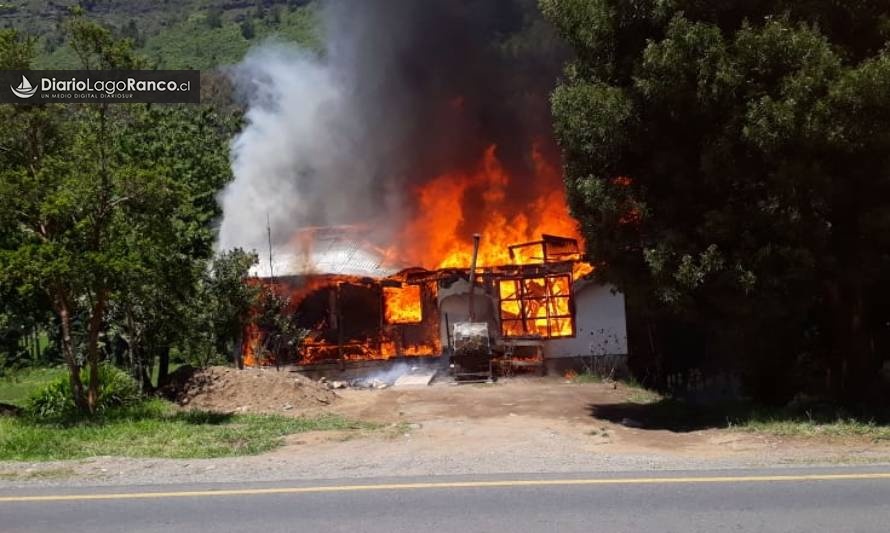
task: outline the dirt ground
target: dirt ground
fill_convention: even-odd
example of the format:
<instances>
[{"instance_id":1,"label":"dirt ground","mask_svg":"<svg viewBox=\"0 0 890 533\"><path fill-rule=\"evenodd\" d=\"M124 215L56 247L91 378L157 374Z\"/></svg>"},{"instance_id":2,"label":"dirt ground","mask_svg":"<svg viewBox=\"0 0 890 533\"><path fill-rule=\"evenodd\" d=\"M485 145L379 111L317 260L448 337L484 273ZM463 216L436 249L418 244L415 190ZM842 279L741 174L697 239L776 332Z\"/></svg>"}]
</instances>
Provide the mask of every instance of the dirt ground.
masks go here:
<instances>
[{"instance_id":1,"label":"dirt ground","mask_svg":"<svg viewBox=\"0 0 890 533\"><path fill-rule=\"evenodd\" d=\"M811 464L890 463L890 443L858 439L846 440L787 439L747 432L711 428L684 430L635 427L637 420L621 418L622 409L633 414L641 392L618 384L574 384L558 378L519 378L491 384L457 385L439 382L427 387L374 390L336 390L336 399L329 404L313 402L282 412L277 398L270 410L291 416L330 413L386 424L383 429L367 432L315 432L292 435L281 448L257 457L193 460L125 459L108 457L50 463L0 463L0 471L60 471L65 475L6 476L5 484L119 484L351 478L426 475L513 474L546 472L575 473L611 470L687 470ZM610 413L606 418L593 415L602 412Z\"/></svg>"},{"instance_id":2,"label":"dirt ground","mask_svg":"<svg viewBox=\"0 0 890 533\"><path fill-rule=\"evenodd\" d=\"M635 455L655 458L724 459L788 463L813 461L882 460L890 457L890 443L859 439L831 440L778 438L749 432L710 428L684 430L635 427L644 423L620 414L624 412L630 416L639 411L640 391L620 384L574 384L559 378L528 378L511 380L495 384L463 385L435 384L431 387L377 391L345 390L331 410L353 418L391 423L406 422L416 428L412 434L417 452L426 454L485 453L509 455L519 451L532 455L548 455L556 445L574 453L597 455ZM608 413L607 420L599 413Z\"/></svg>"}]
</instances>

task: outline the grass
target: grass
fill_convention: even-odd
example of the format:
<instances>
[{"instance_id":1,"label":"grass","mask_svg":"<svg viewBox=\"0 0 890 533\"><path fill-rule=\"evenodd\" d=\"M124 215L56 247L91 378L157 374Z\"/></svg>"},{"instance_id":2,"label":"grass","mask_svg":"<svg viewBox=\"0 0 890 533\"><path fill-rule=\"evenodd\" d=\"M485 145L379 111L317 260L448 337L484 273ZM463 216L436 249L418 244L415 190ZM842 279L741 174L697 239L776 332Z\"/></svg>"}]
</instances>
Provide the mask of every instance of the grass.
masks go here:
<instances>
[{"instance_id":1,"label":"grass","mask_svg":"<svg viewBox=\"0 0 890 533\"><path fill-rule=\"evenodd\" d=\"M654 392L640 389L633 391L625 403L593 406L592 414L596 417L619 423L626 418L638 421L645 429L663 429L680 432L708 429L729 429L785 437L840 439L847 438L861 438L875 441L890 440L890 421L887 416L853 415L841 408L826 403L807 407L770 407L743 401L731 401L706 404L695 404L676 398L664 397Z\"/></svg>"},{"instance_id":2,"label":"grass","mask_svg":"<svg viewBox=\"0 0 890 533\"><path fill-rule=\"evenodd\" d=\"M812 438L816 437L839 438L864 438L876 441L890 440L890 426L878 423L872 419L863 419L843 416L839 414L833 418L813 419L805 416L795 415L790 416L781 412L761 412L752 413L750 417L734 422L729 422L729 427L745 431L763 433L778 436Z\"/></svg>"},{"instance_id":3,"label":"grass","mask_svg":"<svg viewBox=\"0 0 890 533\"><path fill-rule=\"evenodd\" d=\"M38 368L20 370L10 375L0 378L0 403L9 403L24 408L28 399L34 392L65 374L66 370L60 367Z\"/></svg>"},{"instance_id":4,"label":"grass","mask_svg":"<svg viewBox=\"0 0 890 533\"><path fill-rule=\"evenodd\" d=\"M578 373L571 371L565 375L567 380L577 384L596 383L603 383L607 380L605 377L599 374L588 371Z\"/></svg>"},{"instance_id":5,"label":"grass","mask_svg":"<svg viewBox=\"0 0 890 533\"><path fill-rule=\"evenodd\" d=\"M657 392L638 386L635 387L628 385L631 390L628 400L633 403L642 404L649 404L661 401L665 398Z\"/></svg>"},{"instance_id":6,"label":"grass","mask_svg":"<svg viewBox=\"0 0 890 533\"><path fill-rule=\"evenodd\" d=\"M62 367L52 367L48 368L27 368L19 370L10 375L0 377L0 402L14 405L24 408L29 397L35 392L61 376L66 374L67 370ZM158 380L158 365L154 364L152 372L152 383L157 384ZM182 364L171 362L169 366L169 373L175 371Z\"/></svg>"},{"instance_id":7,"label":"grass","mask_svg":"<svg viewBox=\"0 0 890 533\"><path fill-rule=\"evenodd\" d=\"M624 387L630 391L629 401L633 403L644 404L654 403L663 399L662 395L654 391L645 388L633 377L614 379L589 371L578 373L572 372L565 375L570 382L581 384L590 383L621 383Z\"/></svg>"},{"instance_id":8,"label":"grass","mask_svg":"<svg viewBox=\"0 0 890 533\"><path fill-rule=\"evenodd\" d=\"M285 436L308 431L377 429L374 424L353 421L337 416L324 416L316 418L296 418L271 415L238 414L234 415L206 412L177 411L170 403L152 399L138 406L109 412L100 420L81 421L66 425L50 424L25 418L0 418L0 460L33 461L76 459L99 456L174 458L209 458L258 454L280 446Z\"/></svg>"}]
</instances>

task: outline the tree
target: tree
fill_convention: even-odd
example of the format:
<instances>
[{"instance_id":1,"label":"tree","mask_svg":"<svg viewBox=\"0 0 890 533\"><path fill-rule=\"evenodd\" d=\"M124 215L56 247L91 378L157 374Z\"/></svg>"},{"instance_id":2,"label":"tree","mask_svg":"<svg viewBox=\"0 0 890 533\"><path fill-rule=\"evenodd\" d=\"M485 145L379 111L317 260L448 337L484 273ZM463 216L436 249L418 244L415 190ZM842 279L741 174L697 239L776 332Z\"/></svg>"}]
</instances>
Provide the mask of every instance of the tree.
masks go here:
<instances>
[{"instance_id":1,"label":"tree","mask_svg":"<svg viewBox=\"0 0 890 533\"><path fill-rule=\"evenodd\" d=\"M804 367L813 364L833 396L853 402L873 397L880 358L875 347L888 316L875 291L887 286L890 261L890 138L885 128L890 112L890 52L886 46L889 15L883 3L873 0L843 3L735 0L710 4L693 0L625 2L606 0L540 0L541 9L577 53L552 97L555 131L564 154L567 194L601 275L626 292L634 310L650 319L670 317L672 328L686 324L699 334L702 356L748 373L753 392L778 399L794 392L788 378L796 376L805 385Z\"/></svg>"},{"instance_id":2,"label":"tree","mask_svg":"<svg viewBox=\"0 0 890 533\"><path fill-rule=\"evenodd\" d=\"M293 302L289 296L280 292L274 285L264 285L263 289L258 298L257 313L253 318L253 322L261 333L262 343L258 348L257 358L268 360L274 360L276 367L280 367L282 363L295 355L310 331L299 325Z\"/></svg>"},{"instance_id":3,"label":"tree","mask_svg":"<svg viewBox=\"0 0 890 533\"><path fill-rule=\"evenodd\" d=\"M33 38L21 36L17 31L10 29L0 30L0 70L25 70L30 69L31 61L34 55L34 47L36 42Z\"/></svg>"},{"instance_id":4,"label":"tree","mask_svg":"<svg viewBox=\"0 0 890 533\"><path fill-rule=\"evenodd\" d=\"M171 229L164 240L156 240L153 246L140 248L142 260L149 268L128 281L116 298L117 304L111 319L124 342L135 376L142 380L144 388L150 388L150 372L155 360L159 361L158 380L162 381L166 376L169 364L170 348L192 332L182 326L181 314L200 290L197 286L213 254L214 235L211 224L221 213L215 199L216 194L231 178L227 148L229 139L237 126L237 117L230 115L223 115L206 106L164 105L138 107L132 111L127 134L120 146L123 155L136 161L151 161L156 172L172 176L178 188L174 208L168 223Z\"/></svg>"},{"instance_id":5,"label":"tree","mask_svg":"<svg viewBox=\"0 0 890 533\"><path fill-rule=\"evenodd\" d=\"M221 28L223 23L222 18L223 11L220 6L212 6L207 9L205 17L205 23L209 29L216 29Z\"/></svg>"},{"instance_id":6,"label":"tree","mask_svg":"<svg viewBox=\"0 0 890 533\"><path fill-rule=\"evenodd\" d=\"M255 36L255 30L253 20L248 14L241 23L240 28L241 33L244 39L248 40L252 40Z\"/></svg>"},{"instance_id":7,"label":"tree","mask_svg":"<svg viewBox=\"0 0 890 533\"><path fill-rule=\"evenodd\" d=\"M259 262L256 253L233 249L219 254L203 272L197 286L197 294L181 308L180 315L183 319L180 328L188 333L179 339L180 350L187 354L189 359L199 366L205 366L227 354L236 354L236 360L240 355L240 340L244 327L251 321L251 314L257 303L261 292L259 287L249 281L250 269Z\"/></svg>"},{"instance_id":8,"label":"tree","mask_svg":"<svg viewBox=\"0 0 890 533\"><path fill-rule=\"evenodd\" d=\"M77 408L94 412L98 393L98 365L114 336L124 339L137 375L145 380L144 363L173 342L178 320L177 307L189 299L212 248L211 220L219 214L214 195L230 177L225 141L233 124L203 108L138 105L29 105L0 107L6 127L0 134L0 238L0 287L14 287L22 297L45 297L51 304L61 329L60 341ZM85 69L134 68L145 64L131 53L129 41L116 41L108 31L75 15L67 24L71 44ZM22 55L22 40L4 39L3 65L17 62ZM80 377L82 366L90 371L86 391Z\"/></svg>"}]
</instances>

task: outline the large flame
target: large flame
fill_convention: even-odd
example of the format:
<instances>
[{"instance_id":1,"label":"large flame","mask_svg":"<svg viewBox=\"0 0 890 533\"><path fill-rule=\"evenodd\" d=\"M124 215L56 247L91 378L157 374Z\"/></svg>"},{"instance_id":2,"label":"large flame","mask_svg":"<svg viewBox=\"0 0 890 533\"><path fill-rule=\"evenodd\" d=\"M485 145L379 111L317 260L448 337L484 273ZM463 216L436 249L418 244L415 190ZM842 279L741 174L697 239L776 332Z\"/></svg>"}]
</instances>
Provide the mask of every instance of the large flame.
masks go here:
<instances>
[{"instance_id":1,"label":"large flame","mask_svg":"<svg viewBox=\"0 0 890 533\"><path fill-rule=\"evenodd\" d=\"M549 261L574 261L572 274L564 273L501 280L498 284L502 333L507 336L551 338L574 335L573 313L570 306L572 281L591 272L594 267L580 260L583 243L577 223L569 214L560 173L535 146L530 153L534 177L514 180L498 158L496 146L492 145L485 150L476 168L441 174L410 192L415 214L403 227L398 244L385 252L386 262L432 269L468 267L472 262L472 233L482 234L476 267L531 264ZM304 361L383 359L399 356L436 355L442 349L436 334L420 344L412 344L399 333L401 327L413 327L424 323L421 286L403 284L399 286L382 286L383 321L380 338L354 339L337 344L318 338L313 329L301 350ZM286 292L293 308L312 292L344 283L363 283L362 278L331 274L309 275L299 287L275 287ZM261 363L259 350L262 334L256 326L250 325L245 332L244 358L246 364ZM311 247L315 232L304 232L310 242L302 244L305 249ZM563 240L548 238L546 252L543 235L569 237Z\"/></svg>"},{"instance_id":2,"label":"large flame","mask_svg":"<svg viewBox=\"0 0 890 533\"><path fill-rule=\"evenodd\" d=\"M402 287L383 287L385 321L390 324L409 323L416 323L421 322L422 318L421 289L419 285L406 285Z\"/></svg>"},{"instance_id":3,"label":"large flame","mask_svg":"<svg viewBox=\"0 0 890 533\"><path fill-rule=\"evenodd\" d=\"M537 240L544 234L560 235L582 240L576 221L569 214L562 184L558 170L548 162L537 147L533 147L530 155L534 164L534 199L530 201L518 201L513 187L517 187L498 159L495 145L491 145L485 151L477 168L467 171L458 171L437 176L414 191L416 215L404 228L400 255L406 263L427 268L466 267L472 263L472 233L477 232L482 235L477 266L491 266L532 262L521 257L511 257L508 247L514 244ZM469 207L466 198L470 191L481 191L481 205ZM467 228L466 221L482 219L479 227Z\"/></svg>"}]
</instances>

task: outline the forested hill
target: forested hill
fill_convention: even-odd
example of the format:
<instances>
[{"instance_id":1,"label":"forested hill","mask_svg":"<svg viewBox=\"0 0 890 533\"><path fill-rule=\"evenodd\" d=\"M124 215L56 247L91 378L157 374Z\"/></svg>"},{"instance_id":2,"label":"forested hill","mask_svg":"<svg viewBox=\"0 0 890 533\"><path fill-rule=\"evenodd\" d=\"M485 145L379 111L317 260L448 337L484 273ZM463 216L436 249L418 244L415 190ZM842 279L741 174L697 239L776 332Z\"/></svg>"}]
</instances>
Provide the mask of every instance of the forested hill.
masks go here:
<instances>
[{"instance_id":1,"label":"forested hill","mask_svg":"<svg viewBox=\"0 0 890 533\"><path fill-rule=\"evenodd\" d=\"M11 28L38 38L37 54L34 68L77 68L78 64L72 50L66 44L60 28L71 7L79 5L88 17L112 29L118 36L132 39L139 53L153 62L160 68L206 68L238 61L251 44L274 35L286 40L299 42L310 46L317 42L314 5L311 0L82 0L0 0L0 28Z\"/></svg>"}]
</instances>

